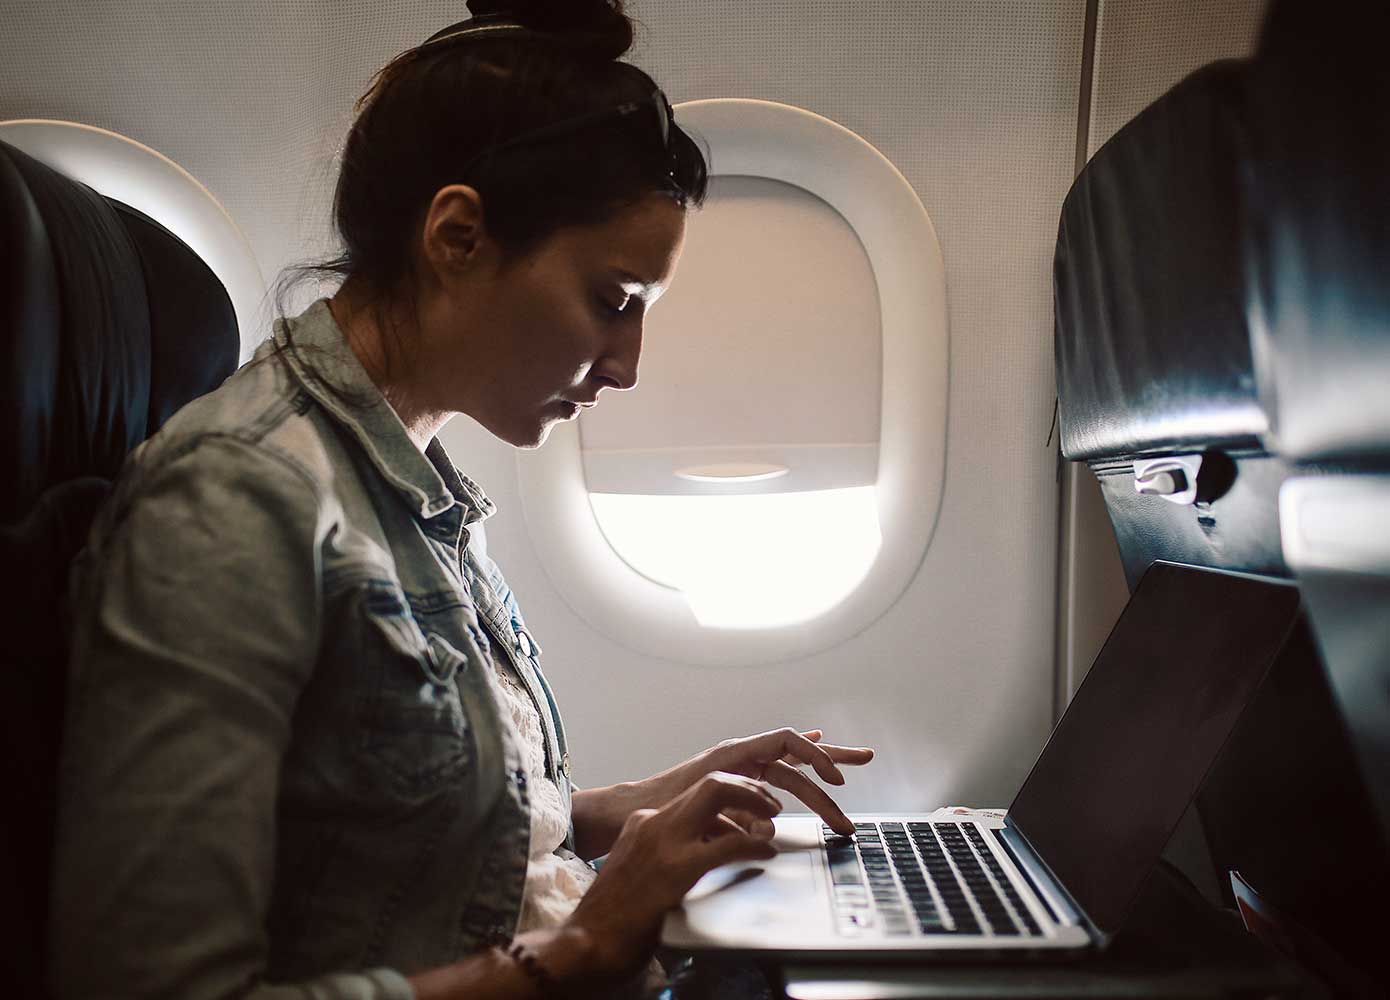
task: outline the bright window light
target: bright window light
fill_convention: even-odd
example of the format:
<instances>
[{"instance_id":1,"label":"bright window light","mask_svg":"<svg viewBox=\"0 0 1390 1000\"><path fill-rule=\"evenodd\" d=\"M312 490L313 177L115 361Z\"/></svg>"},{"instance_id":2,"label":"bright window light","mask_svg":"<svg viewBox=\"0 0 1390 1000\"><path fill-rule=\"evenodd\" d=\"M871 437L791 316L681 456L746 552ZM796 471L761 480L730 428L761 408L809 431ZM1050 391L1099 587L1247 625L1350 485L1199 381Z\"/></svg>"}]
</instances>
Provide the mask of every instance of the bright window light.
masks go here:
<instances>
[{"instance_id":1,"label":"bright window light","mask_svg":"<svg viewBox=\"0 0 1390 1000\"><path fill-rule=\"evenodd\" d=\"M719 628L755 628L788 625L813 619L838 604L864 580L882 544L874 486L809 492L693 496L590 493L590 500L598 523L611 546L631 567L654 581L681 591L701 625Z\"/></svg>"}]
</instances>

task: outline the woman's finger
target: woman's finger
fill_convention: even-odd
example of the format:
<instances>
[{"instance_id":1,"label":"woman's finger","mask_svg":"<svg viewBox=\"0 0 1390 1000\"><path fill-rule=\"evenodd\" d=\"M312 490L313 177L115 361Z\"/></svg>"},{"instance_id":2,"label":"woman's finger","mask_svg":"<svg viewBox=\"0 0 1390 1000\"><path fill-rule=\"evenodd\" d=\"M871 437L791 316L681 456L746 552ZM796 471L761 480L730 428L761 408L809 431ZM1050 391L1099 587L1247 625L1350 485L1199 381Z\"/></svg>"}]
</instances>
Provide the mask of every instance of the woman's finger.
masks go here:
<instances>
[{"instance_id":1,"label":"woman's finger","mask_svg":"<svg viewBox=\"0 0 1390 1000\"><path fill-rule=\"evenodd\" d=\"M864 748L844 747L826 744L818 744L829 756L836 765L860 766L872 761L876 752L870 748ZM795 754L787 754L782 759L795 765L803 765L811 763Z\"/></svg>"},{"instance_id":2,"label":"woman's finger","mask_svg":"<svg viewBox=\"0 0 1390 1000\"><path fill-rule=\"evenodd\" d=\"M735 824L740 830L748 835L761 840L769 840L775 835L775 826L771 820L740 809L726 809L719 817L728 820Z\"/></svg>"},{"instance_id":3,"label":"woman's finger","mask_svg":"<svg viewBox=\"0 0 1390 1000\"><path fill-rule=\"evenodd\" d=\"M873 759L875 752L872 748L862 747L849 747L820 743L820 748L825 751L830 758L838 764L860 765L865 764Z\"/></svg>"},{"instance_id":4,"label":"woman's finger","mask_svg":"<svg viewBox=\"0 0 1390 1000\"><path fill-rule=\"evenodd\" d=\"M755 750L760 760L769 764L773 761L792 758L801 763L810 764L822 779L832 784L845 784L845 778L827 752L802 733L789 729L784 729L763 734L755 738Z\"/></svg>"},{"instance_id":5,"label":"woman's finger","mask_svg":"<svg viewBox=\"0 0 1390 1000\"><path fill-rule=\"evenodd\" d=\"M742 836L749 836L750 832L747 827L728 815L723 813L716 815L710 829L704 835L704 839L711 839L721 836L735 834ZM749 822L752 823L751 814L743 814L750 817ZM760 822L771 823L767 819Z\"/></svg>"},{"instance_id":6,"label":"woman's finger","mask_svg":"<svg viewBox=\"0 0 1390 1000\"><path fill-rule=\"evenodd\" d=\"M848 747L830 744L822 742L823 731L818 729L802 731L801 735L814 742L829 755L835 763L840 764L862 765L873 759L875 752L872 748L864 747Z\"/></svg>"},{"instance_id":7,"label":"woman's finger","mask_svg":"<svg viewBox=\"0 0 1390 1000\"><path fill-rule=\"evenodd\" d=\"M703 777L671 805L672 818L691 835L702 835L713 824L715 816L731 809L738 809L762 818L770 818L782 810L781 803L763 785L744 776L720 772L714 772Z\"/></svg>"},{"instance_id":8,"label":"woman's finger","mask_svg":"<svg viewBox=\"0 0 1390 1000\"><path fill-rule=\"evenodd\" d=\"M841 835L853 835L854 825L828 794L801 771L784 762L778 761L769 765L765 777L768 783L791 793L813 811L822 817L831 828Z\"/></svg>"},{"instance_id":9,"label":"woman's finger","mask_svg":"<svg viewBox=\"0 0 1390 1000\"><path fill-rule=\"evenodd\" d=\"M769 841L756 839L741 831L714 838L703 843L697 848L696 863L704 873L722 865L743 861L768 860L776 856L778 851Z\"/></svg>"}]
</instances>

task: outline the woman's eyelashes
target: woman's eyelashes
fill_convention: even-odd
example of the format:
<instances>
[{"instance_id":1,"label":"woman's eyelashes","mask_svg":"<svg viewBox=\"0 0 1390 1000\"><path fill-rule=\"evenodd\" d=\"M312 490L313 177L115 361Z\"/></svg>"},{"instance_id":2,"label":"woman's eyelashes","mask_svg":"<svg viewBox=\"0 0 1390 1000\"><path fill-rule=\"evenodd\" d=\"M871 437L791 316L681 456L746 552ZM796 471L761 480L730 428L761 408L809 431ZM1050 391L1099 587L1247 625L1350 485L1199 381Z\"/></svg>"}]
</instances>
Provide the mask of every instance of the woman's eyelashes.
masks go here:
<instances>
[{"instance_id":1,"label":"woman's eyelashes","mask_svg":"<svg viewBox=\"0 0 1390 1000\"><path fill-rule=\"evenodd\" d=\"M624 293L620 298L614 299L607 296L599 296L599 302L606 313L613 315L622 315L626 310L631 301L632 296Z\"/></svg>"}]
</instances>

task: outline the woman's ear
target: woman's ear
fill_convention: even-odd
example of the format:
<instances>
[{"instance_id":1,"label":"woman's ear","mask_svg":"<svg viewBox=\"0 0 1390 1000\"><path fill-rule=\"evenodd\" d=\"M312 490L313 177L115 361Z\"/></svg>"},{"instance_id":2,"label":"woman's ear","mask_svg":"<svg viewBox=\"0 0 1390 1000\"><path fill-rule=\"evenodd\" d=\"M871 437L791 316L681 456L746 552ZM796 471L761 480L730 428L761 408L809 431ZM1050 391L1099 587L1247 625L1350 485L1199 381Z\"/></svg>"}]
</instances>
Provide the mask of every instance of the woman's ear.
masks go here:
<instances>
[{"instance_id":1,"label":"woman's ear","mask_svg":"<svg viewBox=\"0 0 1390 1000\"><path fill-rule=\"evenodd\" d=\"M437 191L428 208L421 232L421 250L425 261L441 280L452 277L476 263L483 254L487 236L485 228L481 195L472 187L457 184L444 187Z\"/></svg>"}]
</instances>

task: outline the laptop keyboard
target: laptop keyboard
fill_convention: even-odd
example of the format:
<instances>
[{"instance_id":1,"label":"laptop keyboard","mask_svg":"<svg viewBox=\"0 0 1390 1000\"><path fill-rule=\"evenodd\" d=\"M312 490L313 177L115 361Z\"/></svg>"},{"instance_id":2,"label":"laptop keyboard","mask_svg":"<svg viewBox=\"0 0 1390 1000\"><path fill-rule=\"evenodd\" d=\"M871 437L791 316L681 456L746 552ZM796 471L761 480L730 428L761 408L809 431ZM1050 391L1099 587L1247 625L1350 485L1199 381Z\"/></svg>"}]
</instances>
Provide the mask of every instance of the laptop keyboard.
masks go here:
<instances>
[{"instance_id":1,"label":"laptop keyboard","mask_svg":"<svg viewBox=\"0 0 1390 1000\"><path fill-rule=\"evenodd\" d=\"M988 847L977 825L964 823L894 822L860 822L853 838L838 836L827 826L822 827L839 931L844 935L881 934L889 936L948 935L1042 936L1039 928Z\"/></svg>"}]
</instances>

